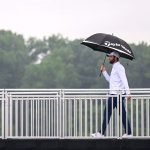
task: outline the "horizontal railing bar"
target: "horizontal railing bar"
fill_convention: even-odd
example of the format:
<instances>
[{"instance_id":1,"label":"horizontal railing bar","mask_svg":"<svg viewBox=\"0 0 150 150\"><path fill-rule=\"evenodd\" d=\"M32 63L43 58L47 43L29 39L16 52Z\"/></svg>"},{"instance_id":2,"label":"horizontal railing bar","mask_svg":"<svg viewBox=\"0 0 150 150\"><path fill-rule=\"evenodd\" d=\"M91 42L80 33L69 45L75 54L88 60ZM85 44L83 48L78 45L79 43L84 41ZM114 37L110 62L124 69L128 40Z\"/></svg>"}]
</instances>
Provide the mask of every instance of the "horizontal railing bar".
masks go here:
<instances>
[{"instance_id":1,"label":"horizontal railing bar","mask_svg":"<svg viewBox=\"0 0 150 150\"><path fill-rule=\"evenodd\" d=\"M101 93L105 94L109 94L109 90L105 91L101 90L95 91L67 91L63 90L63 93L67 95L68 94L97 94L95 93L101 94Z\"/></svg>"},{"instance_id":2,"label":"horizontal railing bar","mask_svg":"<svg viewBox=\"0 0 150 150\"><path fill-rule=\"evenodd\" d=\"M4 90L9 92L9 91L61 91L62 89L2 89L2 90ZM1 90L1 89L0 89Z\"/></svg>"},{"instance_id":3,"label":"horizontal railing bar","mask_svg":"<svg viewBox=\"0 0 150 150\"><path fill-rule=\"evenodd\" d=\"M94 90L107 91L105 90L109 91L111 89L100 89L96 88L98 89L61 89L67 91L67 90L70 91L74 91L72 90L77 91L77 90L80 91L85 91L83 90L88 91L92 91ZM131 91L137 90L137 91L141 90L150 91L150 88L130 88ZM119 89L118 91L125 90L123 89Z\"/></svg>"},{"instance_id":4,"label":"horizontal railing bar","mask_svg":"<svg viewBox=\"0 0 150 150\"><path fill-rule=\"evenodd\" d=\"M38 97L45 98L43 97L50 98L56 98L59 96L57 95L8 95L8 97L17 98L23 98L21 97L26 98L30 97L33 98L40 98ZM92 97L96 98L94 97L100 98L115 97L117 96L115 95L65 95L66 98L71 98L78 97L76 98L80 97L84 98L89 97L94 98ZM150 97L150 95L143 95L145 96L141 95L133 95L130 97L143 97L141 98L146 97ZM123 95L123 97L128 97L128 95Z\"/></svg>"},{"instance_id":5,"label":"horizontal railing bar","mask_svg":"<svg viewBox=\"0 0 150 150\"><path fill-rule=\"evenodd\" d=\"M8 139L61 139L59 140L64 139L76 139L74 140L80 139L78 140L83 139L83 140L86 139L84 140L88 139L92 140L99 139L106 139L104 140L109 139L150 139L150 136L139 136L125 137L120 137L114 136L104 137L106 136L103 137L95 138L87 136L88 137L72 136L56 137L50 136L52 137L48 136L50 137L42 136L38 136L40 137L35 136L34 138L34 136L32 137L28 136L30 137L22 136L24 137L12 136L7 138Z\"/></svg>"},{"instance_id":6,"label":"horizontal railing bar","mask_svg":"<svg viewBox=\"0 0 150 150\"><path fill-rule=\"evenodd\" d=\"M9 99L10 97L13 98L26 98L24 99L29 98L57 98L59 96L57 95L8 95Z\"/></svg>"},{"instance_id":7,"label":"horizontal railing bar","mask_svg":"<svg viewBox=\"0 0 150 150\"><path fill-rule=\"evenodd\" d=\"M53 94L58 94L58 92L40 92L36 91L38 92L8 92L8 94L14 95L19 94L17 95L26 94L38 94L36 95L41 94L50 94L48 95Z\"/></svg>"},{"instance_id":8,"label":"horizontal railing bar","mask_svg":"<svg viewBox=\"0 0 150 150\"><path fill-rule=\"evenodd\" d=\"M105 97L103 98L110 97L116 97L116 95L63 95L66 97L85 97L83 98L90 97Z\"/></svg>"},{"instance_id":9,"label":"horizontal railing bar","mask_svg":"<svg viewBox=\"0 0 150 150\"><path fill-rule=\"evenodd\" d=\"M141 98L146 97L150 97L150 95L133 95L133 94L129 96L134 97L143 97ZM128 97L128 95L121 95L124 97Z\"/></svg>"},{"instance_id":10,"label":"horizontal railing bar","mask_svg":"<svg viewBox=\"0 0 150 150\"><path fill-rule=\"evenodd\" d=\"M55 99L49 99L51 98L48 99L44 98L46 99L42 98L44 99L41 98L39 99L26 99L28 100L20 99L12 99L12 101L28 101L26 102L31 101L39 101L37 100L44 101L52 101L57 100L57 98Z\"/></svg>"},{"instance_id":11,"label":"horizontal railing bar","mask_svg":"<svg viewBox=\"0 0 150 150\"><path fill-rule=\"evenodd\" d=\"M114 137L110 136L108 137L104 137L94 138L89 136L83 137L85 136L75 136L73 137L69 136L65 136L67 137L62 137L59 139L86 139L84 140L88 139L92 140L99 139L117 139L119 137L116 136L112 136Z\"/></svg>"},{"instance_id":12,"label":"horizontal railing bar","mask_svg":"<svg viewBox=\"0 0 150 150\"><path fill-rule=\"evenodd\" d=\"M60 137L50 136L31 136L33 137L29 136L28 137L26 136L21 136L23 137L19 136L8 136L7 139L60 139Z\"/></svg>"}]
</instances>

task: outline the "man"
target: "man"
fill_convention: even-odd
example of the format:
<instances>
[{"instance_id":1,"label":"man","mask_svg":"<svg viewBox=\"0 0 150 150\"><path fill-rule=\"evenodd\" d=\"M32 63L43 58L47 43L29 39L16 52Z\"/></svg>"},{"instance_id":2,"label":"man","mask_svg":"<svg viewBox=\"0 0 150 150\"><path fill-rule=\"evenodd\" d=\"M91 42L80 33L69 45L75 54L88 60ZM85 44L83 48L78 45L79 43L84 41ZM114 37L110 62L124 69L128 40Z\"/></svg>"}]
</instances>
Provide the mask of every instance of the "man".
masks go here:
<instances>
[{"instance_id":1,"label":"man","mask_svg":"<svg viewBox=\"0 0 150 150\"><path fill-rule=\"evenodd\" d=\"M109 83L110 93L110 97L108 98L108 102L106 105L104 112L104 117L102 125L102 131L100 131L91 135L94 137L103 137L105 133L106 127L109 122L112 112L112 106L114 110L115 106L117 109L117 96L116 96L119 90L121 90L122 94L125 95L125 94L128 95L127 100L131 99L130 95L130 91L129 88L128 83L125 72L125 68L120 64L119 59L119 53L115 51L107 55L108 57L109 62L113 65L112 70L110 76L109 75L106 70L103 64L102 66L101 64L100 68L100 72L101 70L105 78ZM126 123L126 113L125 109L124 102L123 103L125 97L122 97L122 120L125 130L124 138L126 136L131 136L131 128L128 120L128 123ZM120 102L120 97L119 100ZM120 103L119 106L120 108ZM112 94L112 98L111 96ZM127 128L126 126L127 124Z\"/></svg>"}]
</instances>

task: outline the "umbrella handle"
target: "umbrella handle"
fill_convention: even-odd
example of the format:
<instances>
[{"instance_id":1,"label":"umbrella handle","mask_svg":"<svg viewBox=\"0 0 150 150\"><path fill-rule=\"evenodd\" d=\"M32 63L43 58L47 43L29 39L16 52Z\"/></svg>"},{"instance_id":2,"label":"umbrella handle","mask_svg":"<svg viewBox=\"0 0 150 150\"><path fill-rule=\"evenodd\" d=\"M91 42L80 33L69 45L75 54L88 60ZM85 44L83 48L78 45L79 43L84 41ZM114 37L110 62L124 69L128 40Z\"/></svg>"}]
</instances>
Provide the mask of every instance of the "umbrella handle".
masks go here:
<instances>
[{"instance_id":1,"label":"umbrella handle","mask_svg":"<svg viewBox=\"0 0 150 150\"><path fill-rule=\"evenodd\" d=\"M99 75L99 77L101 77L102 71L101 71Z\"/></svg>"},{"instance_id":2,"label":"umbrella handle","mask_svg":"<svg viewBox=\"0 0 150 150\"><path fill-rule=\"evenodd\" d=\"M107 54L106 54L103 62L103 66L105 63L105 59L106 61ZM99 77L101 77L102 71L100 71L100 73Z\"/></svg>"}]
</instances>

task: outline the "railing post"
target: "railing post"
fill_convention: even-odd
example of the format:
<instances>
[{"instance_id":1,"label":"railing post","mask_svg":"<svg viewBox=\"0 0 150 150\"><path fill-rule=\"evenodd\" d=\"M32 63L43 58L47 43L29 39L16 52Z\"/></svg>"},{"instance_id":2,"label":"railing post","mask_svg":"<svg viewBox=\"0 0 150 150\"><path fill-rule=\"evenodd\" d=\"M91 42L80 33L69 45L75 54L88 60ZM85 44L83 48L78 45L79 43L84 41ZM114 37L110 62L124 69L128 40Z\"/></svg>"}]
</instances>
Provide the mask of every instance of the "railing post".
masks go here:
<instances>
[{"instance_id":1,"label":"railing post","mask_svg":"<svg viewBox=\"0 0 150 150\"><path fill-rule=\"evenodd\" d=\"M133 102L132 97L130 101L131 101L131 131L135 130L133 128L133 122L134 124L133 119Z\"/></svg>"},{"instance_id":2,"label":"railing post","mask_svg":"<svg viewBox=\"0 0 150 150\"><path fill-rule=\"evenodd\" d=\"M144 136L144 112L143 114L144 108L144 98L141 98L141 135ZM132 124L131 126L133 126Z\"/></svg>"},{"instance_id":3,"label":"railing post","mask_svg":"<svg viewBox=\"0 0 150 150\"><path fill-rule=\"evenodd\" d=\"M122 114L122 110L123 100L122 102L123 97L121 91L119 94L119 103L120 113L119 111L120 115L120 138L122 135L122 118L123 118Z\"/></svg>"},{"instance_id":4,"label":"railing post","mask_svg":"<svg viewBox=\"0 0 150 150\"><path fill-rule=\"evenodd\" d=\"M119 103L120 93L118 91L117 98L117 138L120 138L120 132L119 134L120 128L120 121L119 118L120 120L119 112L120 114L119 110L120 101Z\"/></svg>"},{"instance_id":5,"label":"railing post","mask_svg":"<svg viewBox=\"0 0 150 150\"><path fill-rule=\"evenodd\" d=\"M56 127L57 125L56 130L56 135L58 138L59 132L58 128L59 130L58 125L59 119L58 121L59 117L58 112L59 108L58 110L59 104L58 105L59 99L59 93L57 93L56 107Z\"/></svg>"},{"instance_id":6,"label":"railing post","mask_svg":"<svg viewBox=\"0 0 150 150\"><path fill-rule=\"evenodd\" d=\"M2 109L1 113L2 111L1 117L2 115L2 124L1 122L2 128L1 127L2 135L2 139L5 139L5 91L3 88L2 93Z\"/></svg>"},{"instance_id":7,"label":"railing post","mask_svg":"<svg viewBox=\"0 0 150 150\"><path fill-rule=\"evenodd\" d=\"M87 99L85 97L85 104L84 102L85 108L85 123L84 121L85 127L85 132L84 130L85 134L85 136L86 138L88 134L86 133L88 133L87 120L88 120L87 115L88 117L87 112L88 112L87 105Z\"/></svg>"},{"instance_id":8,"label":"railing post","mask_svg":"<svg viewBox=\"0 0 150 150\"><path fill-rule=\"evenodd\" d=\"M63 139L64 135L64 128L65 130L64 121L64 114L65 116L64 111L64 90L61 90L61 96L60 109L60 114L61 112L60 117L60 122L62 126L61 129L62 130L61 132L61 136Z\"/></svg>"},{"instance_id":9,"label":"railing post","mask_svg":"<svg viewBox=\"0 0 150 150\"><path fill-rule=\"evenodd\" d=\"M149 136L149 99L146 99L146 136Z\"/></svg>"},{"instance_id":10,"label":"railing post","mask_svg":"<svg viewBox=\"0 0 150 150\"><path fill-rule=\"evenodd\" d=\"M4 102L5 100L4 105L4 125L5 123L4 127L5 125L4 130L4 138L7 139L8 137L8 125L9 127L8 122L8 92L4 90Z\"/></svg>"}]
</instances>

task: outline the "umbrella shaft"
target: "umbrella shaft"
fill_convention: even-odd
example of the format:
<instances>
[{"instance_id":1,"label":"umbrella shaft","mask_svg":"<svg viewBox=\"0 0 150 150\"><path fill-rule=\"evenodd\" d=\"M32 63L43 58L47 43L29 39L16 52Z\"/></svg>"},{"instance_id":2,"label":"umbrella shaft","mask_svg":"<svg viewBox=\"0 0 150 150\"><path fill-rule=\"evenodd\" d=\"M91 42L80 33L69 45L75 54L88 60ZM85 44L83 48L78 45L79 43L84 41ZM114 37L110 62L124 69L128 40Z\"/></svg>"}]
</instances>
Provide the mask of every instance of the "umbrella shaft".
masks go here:
<instances>
[{"instance_id":1,"label":"umbrella shaft","mask_svg":"<svg viewBox=\"0 0 150 150\"><path fill-rule=\"evenodd\" d=\"M106 54L103 62L103 66L105 63L106 59L107 55ZM101 69L99 77L100 76L101 78L102 71Z\"/></svg>"}]
</instances>

